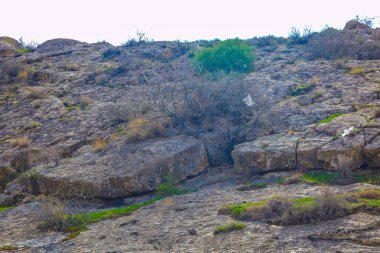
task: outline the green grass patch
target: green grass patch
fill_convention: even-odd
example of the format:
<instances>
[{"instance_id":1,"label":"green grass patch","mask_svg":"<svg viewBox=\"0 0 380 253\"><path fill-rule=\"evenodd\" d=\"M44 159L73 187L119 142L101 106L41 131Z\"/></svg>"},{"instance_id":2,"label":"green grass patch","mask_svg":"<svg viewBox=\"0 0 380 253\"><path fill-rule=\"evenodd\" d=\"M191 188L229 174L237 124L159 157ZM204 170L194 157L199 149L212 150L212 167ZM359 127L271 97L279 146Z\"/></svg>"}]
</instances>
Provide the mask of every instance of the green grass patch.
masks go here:
<instances>
[{"instance_id":1,"label":"green grass patch","mask_svg":"<svg viewBox=\"0 0 380 253\"><path fill-rule=\"evenodd\" d=\"M335 118L336 118L344 114L344 113L339 112L337 113L336 113L323 120L322 120L317 123L318 125L330 122L331 121Z\"/></svg>"},{"instance_id":2,"label":"green grass patch","mask_svg":"<svg viewBox=\"0 0 380 253\"><path fill-rule=\"evenodd\" d=\"M20 48L15 50L17 51L15 52L22 53L28 53L32 52L32 50L28 48Z\"/></svg>"},{"instance_id":3,"label":"green grass patch","mask_svg":"<svg viewBox=\"0 0 380 253\"><path fill-rule=\"evenodd\" d=\"M267 186L268 185L264 182L251 182L247 183L238 187L237 188L238 191L247 191L251 190L258 189L266 188Z\"/></svg>"},{"instance_id":4,"label":"green grass patch","mask_svg":"<svg viewBox=\"0 0 380 253\"><path fill-rule=\"evenodd\" d=\"M296 96L300 95L305 94L311 90L313 89L314 85L311 83L307 83L303 85L299 85L293 86L291 88L291 96Z\"/></svg>"},{"instance_id":5,"label":"green grass patch","mask_svg":"<svg viewBox=\"0 0 380 253\"><path fill-rule=\"evenodd\" d=\"M241 223L232 223L230 224L218 227L215 229L214 234L218 234L225 233L238 230L243 230L246 226L245 224Z\"/></svg>"},{"instance_id":6,"label":"green grass patch","mask_svg":"<svg viewBox=\"0 0 380 253\"><path fill-rule=\"evenodd\" d=\"M371 183L380 183L380 174L366 173L357 173L352 176L355 180L356 180L360 182Z\"/></svg>"},{"instance_id":7,"label":"green grass patch","mask_svg":"<svg viewBox=\"0 0 380 253\"><path fill-rule=\"evenodd\" d=\"M3 206L1 207L0 205L0 212L4 212L14 208L16 206Z\"/></svg>"},{"instance_id":8,"label":"green grass patch","mask_svg":"<svg viewBox=\"0 0 380 253\"><path fill-rule=\"evenodd\" d=\"M331 183L337 179L338 177L338 173L336 172L315 171L314 171L312 172L308 172L304 173L303 178L302 176L302 181L306 183L321 184Z\"/></svg>"},{"instance_id":9,"label":"green grass patch","mask_svg":"<svg viewBox=\"0 0 380 253\"><path fill-rule=\"evenodd\" d=\"M363 204L373 207L380 207L380 200L378 199L373 199L361 198L360 200L362 204Z\"/></svg>"},{"instance_id":10,"label":"green grass patch","mask_svg":"<svg viewBox=\"0 0 380 253\"><path fill-rule=\"evenodd\" d=\"M293 204L295 208L308 207L312 207L316 206L316 198L314 197L304 197L300 198L296 198L293 200Z\"/></svg>"},{"instance_id":11,"label":"green grass patch","mask_svg":"<svg viewBox=\"0 0 380 253\"><path fill-rule=\"evenodd\" d=\"M14 251L22 249L27 249L31 247L26 246L21 246L7 245L3 245L5 246L0 246L0 251Z\"/></svg>"},{"instance_id":12,"label":"green grass patch","mask_svg":"<svg viewBox=\"0 0 380 253\"><path fill-rule=\"evenodd\" d=\"M225 210L221 212L226 212L231 214L232 216L236 216L235 217L240 215L248 209L253 207L257 207L262 206L267 202L265 201L260 201L256 202L248 203L237 204L227 205L221 208Z\"/></svg>"}]
</instances>

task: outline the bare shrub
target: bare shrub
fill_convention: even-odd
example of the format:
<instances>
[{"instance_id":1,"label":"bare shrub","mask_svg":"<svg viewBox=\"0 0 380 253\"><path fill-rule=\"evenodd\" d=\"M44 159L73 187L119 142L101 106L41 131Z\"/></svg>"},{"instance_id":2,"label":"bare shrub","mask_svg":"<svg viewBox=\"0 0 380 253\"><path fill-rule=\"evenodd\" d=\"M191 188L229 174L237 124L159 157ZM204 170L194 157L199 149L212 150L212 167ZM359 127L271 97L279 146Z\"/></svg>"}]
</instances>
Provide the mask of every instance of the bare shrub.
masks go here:
<instances>
[{"instance_id":1,"label":"bare shrub","mask_svg":"<svg viewBox=\"0 0 380 253\"><path fill-rule=\"evenodd\" d=\"M127 105L115 104L110 104L105 107L105 111L108 117L112 124L119 124L130 120L131 119L133 114L132 114L131 110Z\"/></svg>"},{"instance_id":2,"label":"bare shrub","mask_svg":"<svg viewBox=\"0 0 380 253\"><path fill-rule=\"evenodd\" d=\"M139 117L137 117L129 122L127 127L128 129L126 133L126 140L128 143L131 142L137 142L145 140L152 138L163 136L165 132L165 125L168 123L163 120L157 119L152 119L150 120L145 118Z\"/></svg>"},{"instance_id":3,"label":"bare shrub","mask_svg":"<svg viewBox=\"0 0 380 253\"><path fill-rule=\"evenodd\" d=\"M9 140L10 143L12 147L25 148L29 146L30 145L30 141L28 137L26 136L20 136L22 137L13 138Z\"/></svg>"},{"instance_id":4,"label":"bare shrub","mask_svg":"<svg viewBox=\"0 0 380 253\"><path fill-rule=\"evenodd\" d=\"M329 60L338 59L346 57L349 57L353 59L364 60L371 60L380 59L380 49L378 46L378 42L366 39L366 38L356 34L351 31L342 31L332 28L326 28L319 33L312 35L306 48L308 54L308 58L312 60L315 59L325 59Z\"/></svg>"},{"instance_id":5,"label":"bare shrub","mask_svg":"<svg viewBox=\"0 0 380 253\"><path fill-rule=\"evenodd\" d=\"M55 231L64 231L67 224L66 223L66 214L64 205L61 201L57 199L53 199L52 197L48 197L42 204L40 211L40 220L42 220L42 222L39 226L38 228L42 230Z\"/></svg>"},{"instance_id":6,"label":"bare shrub","mask_svg":"<svg viewBox=\"0 0 380 253\"><path fill-rule=\"evenodd\" d=\"M155 107L162 113L173 120L174 125L179 128L192 129L196 128L207 129L215 127L215 122L221 119L227 120L233 123L239 123L250 111L246 105L241 100L246 96L247 92L241 75L236 75L232 74L228 75L218 73L218 76L203 77L191 76L186 76L173 83L161 85L155 88L151 93L152 101Z\"/></svg>"},{"instance_id":7,"label":"bare shrub","mask_svg":"<svg viewBox=\"0 0 380 253\"><path fill-rule=\"evenodd\" d=\"M93 145L93 149L91 149L95 152L99 152L105 150L107 148L108 144L107 140L104 138L99 137L97 138L96 138Z\"/></svg>"},{"instance_id":8,"label":"bare shrub","mask_svg":"<svg viewBox=\"0 0 380 253\"><path fill-rule=\"evenodd\" d=\"M297 173L290 175L292 176L285 177L283 183L287 185L294 184L296 184L302 181L303 175L302 173L298 172Z\"/></svg>"},{"instance_id":9,"label":"bare shrub","mask_svg":"<svg viewBox=\"0 0 380 253\"><path fill-rule=\"evenodd\" d=\"M367 189L360 191L354 194L356 196L354 197L360 198L375 199L380 200L380 191L373 189Z\"/></svg>"},{"instance_id":10,"label":"bare shrub","mask_svg":"<svg viewBox=\"0 0 380 253\"><path fill-rule=\"evenodd\" d=\"M25 87L24 92L25 92L25 96L26 98L35 99L40 99L45 97L45 93L43 89L43 88L36 86L32 86L34 87Z\"/></svg>"}]
</instances>

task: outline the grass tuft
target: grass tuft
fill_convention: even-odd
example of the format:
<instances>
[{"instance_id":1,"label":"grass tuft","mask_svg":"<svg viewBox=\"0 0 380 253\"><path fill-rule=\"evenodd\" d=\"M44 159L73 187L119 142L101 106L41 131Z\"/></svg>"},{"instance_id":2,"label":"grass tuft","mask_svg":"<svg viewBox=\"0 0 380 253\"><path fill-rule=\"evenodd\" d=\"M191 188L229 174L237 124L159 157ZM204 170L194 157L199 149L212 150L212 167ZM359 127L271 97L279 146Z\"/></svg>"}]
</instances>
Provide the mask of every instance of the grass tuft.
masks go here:
<instances>
[{"instance_id":1,"label":"grass tuft","mask_svg":"<svg viewBox=\"0 0 380 253\"><path fill-rule=\"evenodd\" d=\"M330 122L335 118L336 118L344 114L344 113L339 112L337 113L336 113L323 120L319 121L317 124L318 125Z\"/></svg>"},{"instance_id":2,"label":"grass tuft","mask_svg":"<svg viewBox=\"0 0 380 253\"><path fill-rule=\"evenodd\" d=\"M232 223L230 224L218 227L215 229L214 234L218 234L225 233L238 230L243 230L246 226L245 224L241 223Z\"/></svg>"}]
</instances>

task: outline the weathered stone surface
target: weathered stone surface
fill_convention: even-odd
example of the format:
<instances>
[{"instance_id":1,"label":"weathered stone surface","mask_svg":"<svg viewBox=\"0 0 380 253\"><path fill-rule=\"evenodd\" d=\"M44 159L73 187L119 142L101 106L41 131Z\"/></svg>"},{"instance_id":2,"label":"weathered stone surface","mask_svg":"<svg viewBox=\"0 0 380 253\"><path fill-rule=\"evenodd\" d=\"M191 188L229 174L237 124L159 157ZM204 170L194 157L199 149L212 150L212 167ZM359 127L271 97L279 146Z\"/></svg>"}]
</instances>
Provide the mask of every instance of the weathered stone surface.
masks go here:
<instances>
[{"instance_id":1,"label":"weathered stone surface","mask_svg":"<svg viewBox=\"0 0 380 253\"><path fill-rule=\"evenodd\" d=\"M56 193L65 196L89 196L101 198L113 198L127 196L136 193L140 193L155 190L167 175L171 175L178 180L183 180L190 176L197 175L208 166L207 155L206 150L202 142L191 137L179 136L171 139L149 141L136 145L127 145L123 146L119 149L111 149L103 153L94 153L90 150L84 154L64 161L59 166L42 170L38 179L39 192L44 193Z\"/></svg>"},{"instance_id":2,"label":"weathered stone surface","mask_svg":"<svg viewBox=\"0 0 380 253\"><path fill-rule=\"evenodd\" d=\"M338 170L349 170L358 169L365 164L363 153L363 149L365 144L364 137L362 134L358 134L357 136L351 137L340 138L323 146L322 148L317 151L317 159L323 161L323 168L327 169Z\"/></svg>"},{"instance_id":3,"label":"weathered stone surface","mask_svg":"<svg viewBox=\"0 0 380 253\"><path fill-rule=\"evenodd\" d=\"M368 119L364 116L360 114L356 114L350 113L351 114L346 114L339 116L335 118L331 121L327 123L321 124L316 127L316 131L327 134L332 135L342 134L345 129L349 129L352 125L355 128L360 128Z\"/></svg>"},{"instance_id":4,"label":"weathered stone surface","mask_svg":"<svg viewBox=\"0 0 380 253\"><path fill-rule=\"evenodd\" d=\"M261 137L254 141L237 145L232 152L232 156L234 160L234 169L236 173L243 174L254 174L278 170L287 170L296 168L296 153L297 141L300 139L301 135L283 135L279 134L269 136Z\"/></svg>"},{"instance_id":5,"label":"weathered stone surface","mask_svg":"<svg viewBox=\"0 0 380 253\"><path fill-rule=\"evenodd\" d=\"M364 149L364 155L368 166L374 168L379 168L380 166L380 136L378 136L369 144L366 145Z\"/></svg>"},{"instance_id":6,"label":"weathered stone surface","mask_svg":"<svg viewBox=\"0 0 380 253\"><path fill-rule=\"evenodd\" d=\"M54 52L72 47L74 46L83 44L84 45L85 43L75 40L71 39L58 38L60 39L55 39L49 40L39 45L36 50L39 53Z\"/></svg>"},{"instance_id":7,"label":"weathered stone surface","mask_svg":"<svg viewBox=\"0 0 380 253\"><path fill-rule=\"evenodd\" d=\"M370 27L362 23L357 20L352 20L348 21L345 25L344 30L353 30L357 29L361 30L360 29L368 30L372 29Z\"/></svg>"},{"instance_id":8,"label":"weathered stone surface","mask_svg":"<svg viewBox=\"0 0 380 253\"><path fill-rule=\"evenodd\" d=\"M298 142L297 153L297 168L300 169L316 169L323 168L323 162L317 159L317 151L330 142L331 142L331 137L316 137L314 138L310 138L302 139Z\"/></svg>"}]
</instances>

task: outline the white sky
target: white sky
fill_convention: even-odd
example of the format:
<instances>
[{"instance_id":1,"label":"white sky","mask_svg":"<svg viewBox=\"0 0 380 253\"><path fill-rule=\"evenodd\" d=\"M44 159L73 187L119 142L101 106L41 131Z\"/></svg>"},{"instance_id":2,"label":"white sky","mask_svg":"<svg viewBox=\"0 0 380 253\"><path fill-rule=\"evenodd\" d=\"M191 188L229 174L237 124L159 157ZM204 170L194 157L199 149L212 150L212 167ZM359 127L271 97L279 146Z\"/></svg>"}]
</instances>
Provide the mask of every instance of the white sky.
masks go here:
<instances>
[{"instance_id":1,"label":"white sky","mask_svg":"<svg viewBox=\"0 0 380 253\"><path fill-rule=\"evenodd\" d=\"M140 0L1 0L0 7L0 35L6 35L18 39L23 36L24 41L35 41L40 43L53 38L70 38L88 42L95 42L105 40L115 45L120 44L135 36L137 30L145 32L149 38L156 40L182 40L211 39L218 38L223 39L236 37L247 38L272 34L279 36L287 36L292 26L300 28L310 26L315 30L321 30L326 24L338 28L343 28L345 22L353 18L357 15L371 17L380 16L380 0L244 0Z\"/></svg>"}]
</instances>

